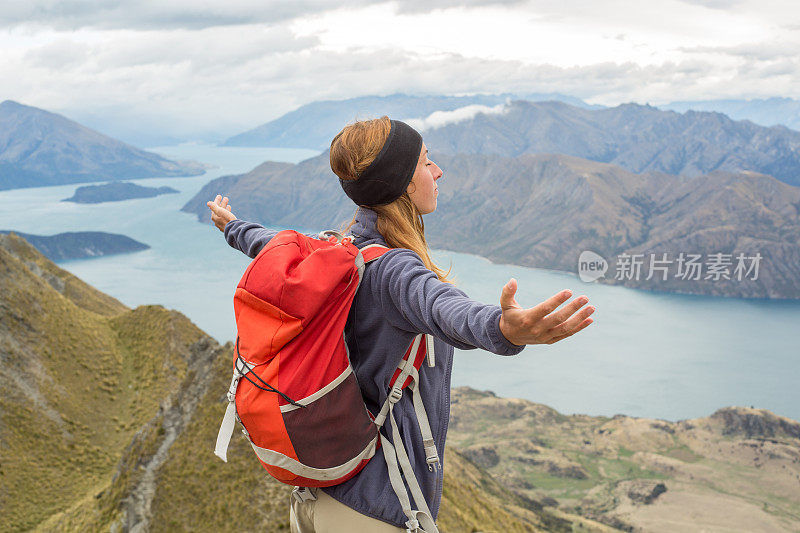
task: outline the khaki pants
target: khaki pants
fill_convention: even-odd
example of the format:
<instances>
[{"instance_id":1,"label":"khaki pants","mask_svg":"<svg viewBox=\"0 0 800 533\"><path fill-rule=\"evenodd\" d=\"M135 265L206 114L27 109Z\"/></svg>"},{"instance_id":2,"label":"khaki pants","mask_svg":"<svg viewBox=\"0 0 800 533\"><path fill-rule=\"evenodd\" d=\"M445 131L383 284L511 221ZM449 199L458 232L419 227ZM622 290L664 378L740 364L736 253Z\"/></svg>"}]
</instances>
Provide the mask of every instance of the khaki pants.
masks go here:
<instances>
[{"instance_id":1,"label":"khaki pants","mask_svg":"<svg viewBox=\"0 0 800 533\"><path fill-rule=\"evenodd\" d=\"M316 500L308 500L301 503L292 494L290 510L290 524L292 533L338 533L342 532L375 533L404 533L406 530L374 518L364 515L341 503L317 488L310 488L311 493L316 496Z\"/></svg>"}]
</instances>

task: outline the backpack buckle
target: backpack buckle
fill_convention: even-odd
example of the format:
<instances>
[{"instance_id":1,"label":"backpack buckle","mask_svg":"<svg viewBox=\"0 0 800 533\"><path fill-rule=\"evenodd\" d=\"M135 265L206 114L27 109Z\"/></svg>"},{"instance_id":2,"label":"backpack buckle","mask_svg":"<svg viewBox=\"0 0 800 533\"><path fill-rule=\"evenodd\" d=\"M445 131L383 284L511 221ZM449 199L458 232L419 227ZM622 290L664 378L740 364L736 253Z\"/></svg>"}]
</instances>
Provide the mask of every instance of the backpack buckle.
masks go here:
<instances>
[{"instance_id":1,"label":"backpack buckle","mask_svg":"<svg viewBox=\"0 0 800 533\"><path fill-rule=\"evenodd\" d=\"M434 470L438 469L440 461L436 447L434 442L431 438L430 440L423 440L423 444L426 456L426 462L428 466L429 471L433 472Z\"/></svg>"},{"instance_id":2,"label":"backpack buckle","mask_svg":"<svg viewBox=\"0 0 800 533\"><path fill-rule=\"evenodd\" d=\"M405 522L406 530L407 533L417 533L419 530L420 525L417 519L410 519L409 520Z\"/></svg>"},{"instance_id":3,"label":"backpack buckle","mask_svg":"<svg viewBox=\"0 0 800 533\"><path fill-rule=\"evenodd\" d=\"M401 399L402 395L402 388L396 384L391 390L389 396L389 400L391 404L397 403Z\"/></svg>"},{"instance_id":4,"label":"backpack buckle","mask_svg":"<svg viewBox=\"0 0 800 533\"><path fill-rule=\"evenodd\" d=\"M231 384L228 391L226 395L227 399L230 403L234 403L238 385L240 378L240 373L234 372Z\"/></svg>"}]
</instances>

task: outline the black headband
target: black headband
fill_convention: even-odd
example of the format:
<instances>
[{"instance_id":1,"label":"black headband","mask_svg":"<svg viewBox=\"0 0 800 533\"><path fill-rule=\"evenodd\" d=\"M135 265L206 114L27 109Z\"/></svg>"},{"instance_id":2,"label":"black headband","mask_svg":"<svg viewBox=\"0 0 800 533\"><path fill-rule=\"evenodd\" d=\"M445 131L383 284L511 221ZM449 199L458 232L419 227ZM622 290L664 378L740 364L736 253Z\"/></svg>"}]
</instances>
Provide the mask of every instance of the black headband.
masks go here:
<instances>
[{"instance_id":1,"label":"black headband","mask_svg":"<svg viewBox=\"0 0 800 533\"><path fill-rule=\"evenodd\" d=\"M414 174L422 150L422 136L410 126L403 122L392 119L390 132L381 150L373 162L354 180L339 180L345 193L358 205L371 206L387 204L397 199L404 193Z\"/></svg>"}]
</instances>

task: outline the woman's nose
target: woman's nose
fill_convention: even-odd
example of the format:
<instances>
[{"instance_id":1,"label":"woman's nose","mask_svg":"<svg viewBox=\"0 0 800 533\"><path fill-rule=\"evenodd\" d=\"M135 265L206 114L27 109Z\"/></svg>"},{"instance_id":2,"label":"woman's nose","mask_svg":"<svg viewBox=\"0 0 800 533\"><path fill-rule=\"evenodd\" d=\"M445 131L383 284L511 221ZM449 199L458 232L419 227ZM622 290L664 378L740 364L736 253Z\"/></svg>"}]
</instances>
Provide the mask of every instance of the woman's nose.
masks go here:
<instances>
[{"instance_id":1,"label":"woman's nose","mask_svg":"<svg viewBox=\"0 0 800 533\"><path fill-rule=\"evenodd\" d=\"M443 172L439 166L434 163L435 169L436 167L436 171L434 174L434 180L437 180L442 177L443 173Z\"/></svg>"}]
</instances>

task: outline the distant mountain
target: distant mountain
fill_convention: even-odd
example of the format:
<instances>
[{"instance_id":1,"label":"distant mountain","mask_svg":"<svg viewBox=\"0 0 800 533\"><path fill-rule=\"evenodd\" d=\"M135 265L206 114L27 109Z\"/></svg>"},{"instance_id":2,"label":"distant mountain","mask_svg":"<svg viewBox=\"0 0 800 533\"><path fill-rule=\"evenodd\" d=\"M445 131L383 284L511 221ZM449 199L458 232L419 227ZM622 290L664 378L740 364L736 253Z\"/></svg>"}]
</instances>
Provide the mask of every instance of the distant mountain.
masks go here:
<instances>
[{"instance_id":1,"label":"distant mountain","mask_svg":"<svg viewBox=\"0 0 800 533\"><path fill-rule=\"evenodd\" d=\"M690 110L721 112L736 120L748 120L763 126L783 125L794 130L800 130L800 101L791 98L773 97L765 99L740 100L734 99L717 100L683 101L674 102L657 106L662 109L683 112Z\"/></svg>"},{"instance_id":2,"label":"distant mountain","mask_svg":"<svg viewBox=\"0 0 800 533\"><path fill-rule=\"evenodd\" d=\"M89 129L60 115L7 100L0 104L0 190L97 181L115 181L140 178L199 175L204 173L202 166L194 162L175 162L123 143Z\"/></svg>"},{"instance_id":3,"label":"distant mountain","mask_svg":"<svg viewBox=\"0 0 800 533\"><path fill-rule=\"evenodd\" d=\"M182 211L196 214L202 222L211 222L211 215L206 203L218 194L231 197L237 214L241 213L245 217L249 216L268 224L273 222L294 225L303 224L303 213L310 209L313 203L322 201L321 205L314 205L312 211L316 213L307 223L313 228L323 221L326 225L352 214L351 203L342 201L343 193L332 188L328 182L335 177L330 170L327 153L296 164L265 162L246 174L224 176L210 181L191 199L182 207ZM289 175L294 175L311 189L304 193ZM259 190L267 183L276 188L269 193ZM262 203L268 201L270 208Z\"/></svg>"},{"instance_id":4,"label":"distant mountain","mask_svg":"<svg viewBox=\"0 0 800 533\"><path fill-rule=\"evenodd\" d=\"M673 176L658 172L635 174L616 166L563 155L527 154L512 159L495 156L438 156L447 174L440 182L440 207L425 228L431 228L431 246L479 254L495 261L576 272L581 251L594 251L609 262L609 270L601 282L659 291L754 298L800 298L800 190L768 176L748 172L732 173L717 171L699 177ZM751 258L760 253L759 270L739 280L734 273L739 253ZM680 254L700 254L700 273L678 272ZM656 269L649 281L651 255L669 261L665 280ZM727 254L719 258L730 265L718 267L730 280L712 274L713 254ZM627 271L624 255L635 256L643 263L638 272ZM748 268L757 260L747 260L743 265Z\"/></svg>"},{"instance_id":5,"label":"distant mountain","mask_svg":"<svg viewBox=\"0 0 800 533\"><path fill-rule=\"evenodd\" d=\"M3 496L2 531L260 531L275 533L289 530L288 502L292 488L270 478L259 463L248 441L236 430L224 463L213 455L214 442L227 402L233 344L219 345L179 313L156 306L127 307L53 264L17 235L0 235L0 426L0 492ZM455 450L447 448L445 459L445 485L439 521L445 531L479 531L487 524L507 532L594 530L602 525L580 516L545 507L541 502L513 493Z\"/></svg>"},{"instance_id":6,"label":"distant mountain","mask_svg":"<svg viewBox=\"0 0 800 533\"><path fill-rule=\"evenodd\" d=\"M513 101L504 113L477 114L473 118L426 131L424 137L426 144L431 150L448 153L491 154L515 156L527 153L559 153L617 165L634 172L658 171L676 175L696 176L717 170L736 172L746 170L770 175L791 185L800 185L800 133L781 126L766 128L747 121L735 121L720 113L687 111L683 114L635 104L625 104L617 107L593 110L580 108L559 102L535 102Z\"/></svg>"},{"instance_id":7,"label":"distant mountain","mask_svg":"<svg viewBox=\"0 0 800 533\"><path fill-rule=\"evenodd\" d=\"M108 184L83 186L77 188L72 197L62 200L71 202L89 204L108 202L121 201L130 199L147 198L155 197L160 195L178 193L179 191L173 188L165 186L161 187L147 187L127 182L113 182Z\"/></svg>"},{"instance_id":8,"label":"distant mountain","mask_svg":"<svg viewBox=\"0 0 800 533\"><path fill-rule=\"evenodd\" d=\"M332 139L346 124L361 119L374 118L384 115L401 120L424 118L437 111L448 111L472 105L495 106L513 98L520 98L528 100L554 100L563 101L579 107L595 108L600 106L590 106L576 98L555 93L533 93L522 95L501 94L495 95L452 96L416 96L401 94L385 96L368 96L342 100L320 101L305 105L274 120L226 140L223 146L261 146L307 148L325 150L329 148Z\"/></svg>"},{"instance_id":9,"label":"distant mountain","mask_svg":"<svg viewBox=\"0 0 800 533\"><path fill-rule=\"evenodd\" d=\"M437 212L425 218L428 241L433 247L481 255L494 261L577 273L581 251L593 251L608 261L608 272L600 282L660 291L758 298L800 298L800 188L789 186L769 176L745 172L737 173L715 172L702 176L672 176L657 172L635 174L616 166L564 155L526 154L512 158L494 155L432 153L432 157L444 169ZM182 209L197 214L201 221L211 220L205 202L220 194L228 195L238 217L276 226L310 230L336 228L351 219L355 208L342 192L325 153L295 165L266 163L246 174L213 180ZM678 273L679 253L701 255L700 280L696 271ZM731 254L727 278L710 273L712 259L708 254ZM669 261L666 281L656 269L648 281L650 253ZM739 252L746 257L762 256L744 263L751 274L737 281L734 273ZM641 255L645 265L627 272L623 254ZM759 271L751 270L758 261Z\"/></svg>"},{"instance_id":10,"label":"distant mountain","mask_svg":"<svg viewBox=\"0 0 800 533\"><path fill-rule=\"evenodd\" d=\"M14 231L14 233L26 240L45 256L54 262L127 253L149 249L149 246L124 235L101 232L69 232L48 236L33 235ZM8 230L0 230L0 234L8 234L13 232Z\"/></svg>"},{"instance_id":11,"label":"distant mountain","mask_svg":"<svg viewBox=\"0 0 800 533\"><path fill-rule=\"evenodd\" d=\"M241 126L231 128L217 120L209 121L186 116L171 116L156 108L131 106L127 103L119 104L104 103L90 108L80 107L61 107L56 111L89 128L131 145L145 149L152 147L172 146L187 142L202 142L210 144L217 144L234 132L240 131Z\"/></svg>"}]
</instances>

